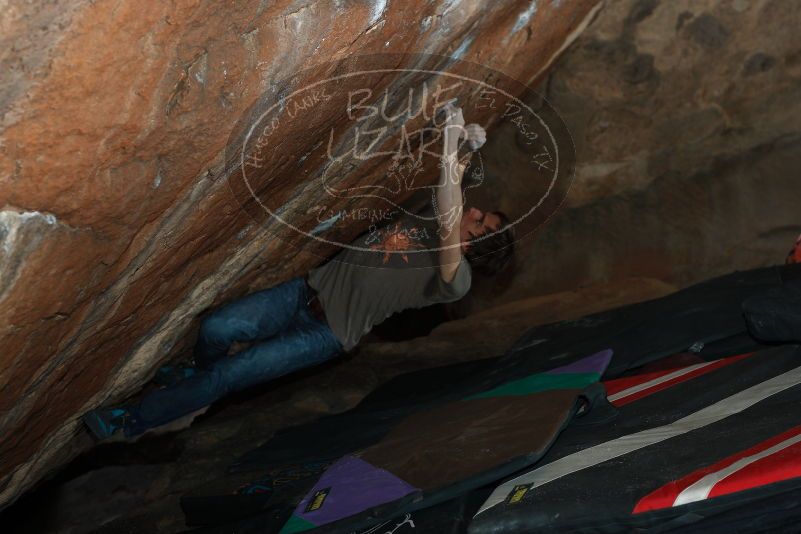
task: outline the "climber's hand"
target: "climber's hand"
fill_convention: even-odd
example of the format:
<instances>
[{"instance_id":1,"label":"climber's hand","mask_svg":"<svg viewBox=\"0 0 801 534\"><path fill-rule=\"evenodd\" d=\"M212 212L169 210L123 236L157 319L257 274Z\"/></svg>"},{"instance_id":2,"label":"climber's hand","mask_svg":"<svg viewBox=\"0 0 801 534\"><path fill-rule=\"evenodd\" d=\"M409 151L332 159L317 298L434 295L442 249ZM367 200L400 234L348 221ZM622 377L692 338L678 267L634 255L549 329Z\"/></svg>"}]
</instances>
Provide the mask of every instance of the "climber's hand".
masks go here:
<instances>
[{"instance_id":1,"label":"climber's hand","mask_svg":"<svg viewBox=\"0 0 801 534\"><path fill-rule=\"evenodd\" d=\"M479 124L472 123L465 126L464 131L464 139L467 143L470 150L475 151L481 148L485 144L487 139L486 132Z\"/></svg>"}]
</instances>

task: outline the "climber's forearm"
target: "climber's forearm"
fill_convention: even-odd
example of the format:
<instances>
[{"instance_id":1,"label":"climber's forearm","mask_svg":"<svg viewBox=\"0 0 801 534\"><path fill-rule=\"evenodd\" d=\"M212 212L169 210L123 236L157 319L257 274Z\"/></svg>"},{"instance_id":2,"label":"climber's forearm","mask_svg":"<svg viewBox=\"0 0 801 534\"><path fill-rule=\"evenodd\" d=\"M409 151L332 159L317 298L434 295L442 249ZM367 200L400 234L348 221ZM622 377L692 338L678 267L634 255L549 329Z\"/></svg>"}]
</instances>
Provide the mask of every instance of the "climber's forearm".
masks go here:
<instances>
[{"instance_id":1,"label":"climber's forearm","mask_svg":"<svg viewBox=\"0 0 801 534\"><path fill-rule=\"evenodd\" d=\"M440 221L440 250L439 254L440 272L444 281L448 283L452 281L458 268L462 255L460 243L460 225L463 209L463 198L461 188L461 182L464 166L459 163L453 151L452 156L443 155L440 182L440 186L437 191L437 201Z\"/></svg>"}]
</instances>

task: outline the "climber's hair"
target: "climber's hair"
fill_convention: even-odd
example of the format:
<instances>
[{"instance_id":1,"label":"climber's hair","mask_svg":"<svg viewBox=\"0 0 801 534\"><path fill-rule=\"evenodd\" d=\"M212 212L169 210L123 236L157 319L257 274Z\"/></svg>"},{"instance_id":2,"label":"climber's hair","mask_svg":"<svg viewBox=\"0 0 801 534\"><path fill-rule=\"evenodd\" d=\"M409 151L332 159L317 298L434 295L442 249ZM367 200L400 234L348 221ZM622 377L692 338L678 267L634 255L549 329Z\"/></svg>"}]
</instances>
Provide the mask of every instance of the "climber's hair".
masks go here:
<instances>
[{"instance_id":1,"label":"climber's hair","mask_svg":"<svg viewBox=\"0 0 801 534\"><path fill-rule=\"evenodd\" d=\"M515 252L515 236L514 227L510 225L508 216L499 210L491 212L500 218L500 227L490 237L477 236L470 239L465 256L470 263L471 268L482 275L493 276L504 270L512 260Z\"/></svg>"}]
</instances>

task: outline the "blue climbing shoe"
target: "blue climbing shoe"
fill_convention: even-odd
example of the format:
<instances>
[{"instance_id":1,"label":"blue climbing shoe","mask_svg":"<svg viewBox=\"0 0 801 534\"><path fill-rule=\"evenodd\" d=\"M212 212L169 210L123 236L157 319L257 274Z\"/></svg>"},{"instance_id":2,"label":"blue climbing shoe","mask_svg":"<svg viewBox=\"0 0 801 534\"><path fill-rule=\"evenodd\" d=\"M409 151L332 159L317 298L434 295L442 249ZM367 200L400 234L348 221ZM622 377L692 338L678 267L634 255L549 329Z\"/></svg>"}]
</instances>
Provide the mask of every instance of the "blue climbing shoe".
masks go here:
<instances>
[{"instance_id":1,"label":"blue climbing shoe","mask_svg":"<svg viewBox=\"0 0 801 534\"><path fill-rule=\"evenodd\" d=\"M125 408L120 407L116 408L102 408L90 411L83 416L83 420L94 436L99 440L107 440L120 430L124 428L126 422L131 416L130 411Z\"/></svg>"},{"instance_id":2,"label":"blue climbing shoe","mask_svg":"<svg viewBox=\"0 0 801 534\"><path fill-rule=\"evenodd\" d=\"M175 365L170 365L162 366L157 372L152 381L157 387L169 387L174 385L181 381L194 376L197 372L197 368L186 363Z\"/></svg>"}]
</instances>

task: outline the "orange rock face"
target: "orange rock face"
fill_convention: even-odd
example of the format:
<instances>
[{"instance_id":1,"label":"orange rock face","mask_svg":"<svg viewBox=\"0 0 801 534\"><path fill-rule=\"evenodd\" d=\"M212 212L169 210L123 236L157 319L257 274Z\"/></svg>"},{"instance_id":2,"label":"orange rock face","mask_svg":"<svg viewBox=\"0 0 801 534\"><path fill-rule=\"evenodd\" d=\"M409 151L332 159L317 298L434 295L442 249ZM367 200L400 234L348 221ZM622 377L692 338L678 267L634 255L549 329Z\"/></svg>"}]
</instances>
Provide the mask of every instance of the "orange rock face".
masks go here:
<instances>
[{"instance_id":1,"label":"orange rock face","mask_svg":"<svg viewBox=\"0 0 801 534\"><path fill-rule=\"evenodd\" d=\"M301 250L290 236L278 241L241 208L226 179L232 171L225 159L226 142L243 114L278 81L361 54L390 52L455 55L490 67L524 83L535 82L592 16L598 0L481 2L477 0L340 2L206 2L186 0L165 3L115 2L78 2L68 5L10 0L0 16L0 278L0 506L6 504L86 445L78 417L88 409L134 394L160 363L183 348L198 314L218 302L301 274L317 263L326 250ZM304 172L280 164L273 171L268 193L294 205L305 205ZM300 134L284 138L280 152L297 155L313 152L313 139ZM292 209L287 216L297 226L314 225L314 215ZM301 170L314 172L312 160Z\"/></svg>"}]
</instances>

